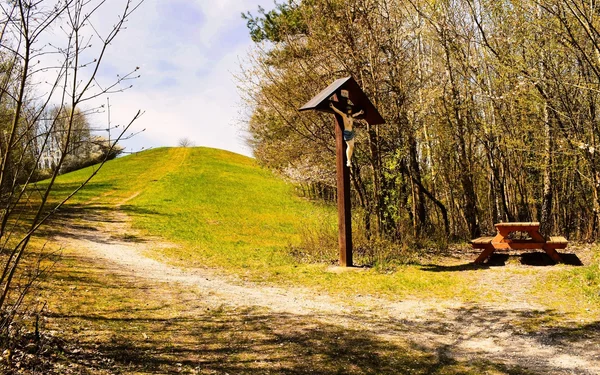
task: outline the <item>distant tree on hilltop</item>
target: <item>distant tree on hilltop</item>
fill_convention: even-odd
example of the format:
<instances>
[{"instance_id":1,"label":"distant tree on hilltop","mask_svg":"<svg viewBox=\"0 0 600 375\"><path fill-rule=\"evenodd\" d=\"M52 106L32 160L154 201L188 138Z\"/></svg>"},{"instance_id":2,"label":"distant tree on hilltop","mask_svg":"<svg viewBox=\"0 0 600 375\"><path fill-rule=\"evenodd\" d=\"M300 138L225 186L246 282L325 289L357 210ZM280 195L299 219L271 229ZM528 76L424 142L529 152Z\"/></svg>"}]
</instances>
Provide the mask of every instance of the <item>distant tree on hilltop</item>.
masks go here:
<instances>
[{"instance_id":1,"label":"distant tree on hilltop","mask_svg":"<svg viewBox=\"0 0 600 375\"><path fill-rule=\"evenodd\" d=\"M194 144L189 138L185 137L180 139L179 138L178 145L180 147L194 147Z\"/></svg>"}]
</instances>

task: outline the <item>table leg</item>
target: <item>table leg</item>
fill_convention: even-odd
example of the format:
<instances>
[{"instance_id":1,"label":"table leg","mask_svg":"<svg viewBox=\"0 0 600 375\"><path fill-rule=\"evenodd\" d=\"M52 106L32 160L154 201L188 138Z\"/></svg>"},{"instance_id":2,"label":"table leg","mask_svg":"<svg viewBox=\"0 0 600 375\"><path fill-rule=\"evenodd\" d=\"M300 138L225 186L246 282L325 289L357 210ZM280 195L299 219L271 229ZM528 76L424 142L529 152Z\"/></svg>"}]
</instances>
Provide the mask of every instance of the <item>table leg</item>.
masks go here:
<instances>
[{"instance_id":1,"label":"table leg","mask_svg":"<svg viewBox=\"0 0 600 375\"><path fill-rule=\"evenodd\" d=\"M504 228L498 228L497 231L498 232L496 236L494 237L493 242L503 242L506 237L510 234L510 229Z\"/></svg>"},{"instance_id":2,"label":"table leg","mask_svg":"<svg viewBox=\"0 0 600 375\"><path fill-rule=\"evenodd\" d=\"M546 242L546 239L540 234L539 229L535 229L535 230L528 231L529 234L534 241L541 242Z\"/></svg>"},{"instance_id":3,"label":"table leg","mask_svg":"<svg viewBox=\"0 0 600 375\"><path fill-rule=\"evenodd\" d=\"M555 248L545 245L544 244L543 249L556 263L562 263L562 258L561 258L559 253L557 252Z\"/></svg>"},{"instance_id":4,"label":"table leg","mask_svg":"<svg viewBox=\"0 0 600 375\"><path fill-rule=\"evenodd\" d=\"M478 264L482 264L485 260L489 258L494 251L495 249L493 245L492 244L488 244L484 249L484 250L477 258L474 262L474 263Z\"/></svg>"}]
</instances>

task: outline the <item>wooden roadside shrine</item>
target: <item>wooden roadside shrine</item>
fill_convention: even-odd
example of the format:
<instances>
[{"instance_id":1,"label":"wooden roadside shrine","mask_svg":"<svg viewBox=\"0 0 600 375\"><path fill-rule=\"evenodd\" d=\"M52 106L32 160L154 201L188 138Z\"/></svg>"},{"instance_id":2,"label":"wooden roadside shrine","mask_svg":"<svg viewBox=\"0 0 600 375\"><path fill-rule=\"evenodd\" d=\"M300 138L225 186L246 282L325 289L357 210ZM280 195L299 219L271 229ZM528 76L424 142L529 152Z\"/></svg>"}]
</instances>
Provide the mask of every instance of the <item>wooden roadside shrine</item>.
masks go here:
<instances>
[{"instance_id":1,"label":"wooden roadside shrine","mask_svg":"<svg viewBox=\"0 0 600 375\"><path fill-rule=\"evenodd\" d=\"M350 190L350 169L346 165L345 142L343 136L344 127L342 117L330 108L330 103L334 102L346 108L350 103L355 111L363 110L365 112L357 118L363 119L370 125L383 124L385 121L357 83L352 77L345 77L335 81L300 108L299 111L315 110L334 114L335 122L337 186L338 223L339 239L340 266L349 267L353 266L352 251L351 207Z\"/></svg>"}]
</instances>

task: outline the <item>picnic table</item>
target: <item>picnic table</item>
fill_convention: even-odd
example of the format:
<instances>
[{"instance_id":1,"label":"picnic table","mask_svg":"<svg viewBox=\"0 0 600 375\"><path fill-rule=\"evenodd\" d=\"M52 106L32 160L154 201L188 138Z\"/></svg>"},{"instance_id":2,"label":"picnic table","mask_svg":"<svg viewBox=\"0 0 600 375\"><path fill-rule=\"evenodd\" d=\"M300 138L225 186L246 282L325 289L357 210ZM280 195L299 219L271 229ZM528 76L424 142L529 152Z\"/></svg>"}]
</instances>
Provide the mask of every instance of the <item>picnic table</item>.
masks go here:
<instances>
[{"instance_id":1,"label":"picnic table","mask_svg":"<svg viewBox=\"0 0 600 375\"><path fill-rule=\"evenodd\" d=\"M543 249L555 262L559 263L563 261L556 249L565 249L568 243L565 237L557 236L545 238L539 231L540 222L505 222L495 224L498 234L494 237L482 237L471 240L472 248L479 249L483 249L482 253L476 258L475 263L482 263L487 259L496 251ZM516 239L510 238L510 234L514 232L527 232L529 238L523 239Z\"/></svg>"}]
</instances>

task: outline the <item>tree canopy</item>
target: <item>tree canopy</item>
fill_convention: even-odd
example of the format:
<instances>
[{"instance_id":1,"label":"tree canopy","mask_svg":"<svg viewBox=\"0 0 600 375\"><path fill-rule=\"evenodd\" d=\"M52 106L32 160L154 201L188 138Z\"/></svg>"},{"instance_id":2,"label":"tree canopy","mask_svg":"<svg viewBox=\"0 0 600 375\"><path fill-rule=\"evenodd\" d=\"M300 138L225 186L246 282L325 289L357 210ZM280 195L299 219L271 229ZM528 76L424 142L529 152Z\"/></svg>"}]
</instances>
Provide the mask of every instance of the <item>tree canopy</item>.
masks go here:
<instances>
[{"instance_id":1,"label":"tree canopy","mask_svg":"<svg viewBox=\"0 0 600 375\"><path fill-rule=\"evenodd\" d=\"M315 0L281 2L271 11L245 14L255 47L239 80L251 112L249 130L255 155L260 162L305 185L310 195L332 199L334 185L334 141L332 120L329 115L300 113L296 109L337 78L350 75L360 84L386 120L385 125L371 127L364 122L360 128L352 168L353 197L367 234L399 241L417 238L471 238L493 230L493 224L500 221L541 221L544 233L560 233L571 238L596 239L600 229L600 161L598 157L600 62L598 9L596 3L579 0L434 0Z\"/></svg>"}]
</instances>

